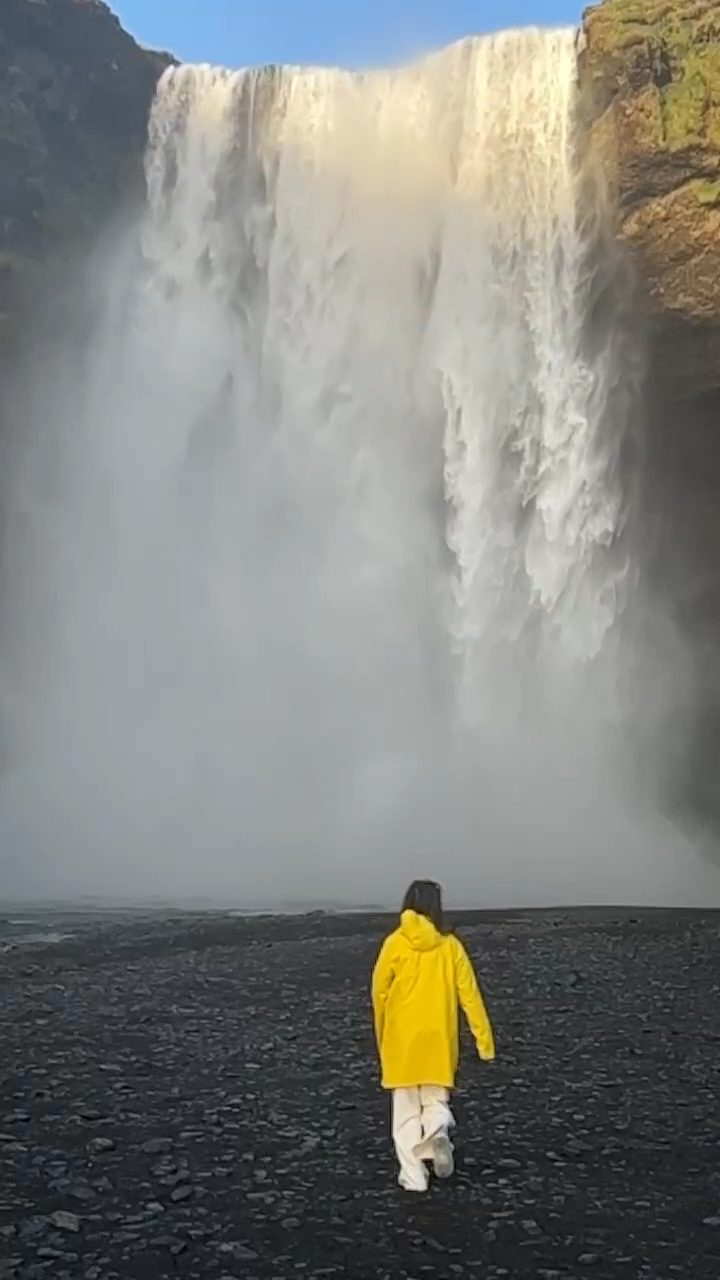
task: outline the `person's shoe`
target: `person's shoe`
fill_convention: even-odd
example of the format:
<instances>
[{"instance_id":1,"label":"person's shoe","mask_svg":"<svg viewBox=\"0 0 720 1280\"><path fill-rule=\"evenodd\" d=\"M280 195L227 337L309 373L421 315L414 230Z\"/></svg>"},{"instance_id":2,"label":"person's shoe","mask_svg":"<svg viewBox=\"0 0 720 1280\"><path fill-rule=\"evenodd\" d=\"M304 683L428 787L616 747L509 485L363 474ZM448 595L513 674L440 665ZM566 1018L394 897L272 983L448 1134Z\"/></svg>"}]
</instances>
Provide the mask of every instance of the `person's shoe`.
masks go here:
<instances>
[{"instance_id":1,"label":"person's shoe","mask_svg":"<svg viewBox=\"0 0 720 1280\"><path fill-rule=\"evenodd\" d=\"M452 1144L447 1136L443 1134L433 1139L433 1147L432 1160L434 1172L436 1177L443 1180L450 1178L454 1171L454 1160Z\"/></svg>"},{"instance_id":2,"label":"person's shoe","mask_svg":"<svg viewBox=\"0 0 720 1280\"><path fill-rule=\"evenodd\" d=\"M414 1184L405 1179L402 1174L401 1174L398 1180L399 1185L403 1191L416 1194L422 1194L428 1191L428 1184L427 1177L422 1185L418 1184Z\"/></svg>"}]
</instances>

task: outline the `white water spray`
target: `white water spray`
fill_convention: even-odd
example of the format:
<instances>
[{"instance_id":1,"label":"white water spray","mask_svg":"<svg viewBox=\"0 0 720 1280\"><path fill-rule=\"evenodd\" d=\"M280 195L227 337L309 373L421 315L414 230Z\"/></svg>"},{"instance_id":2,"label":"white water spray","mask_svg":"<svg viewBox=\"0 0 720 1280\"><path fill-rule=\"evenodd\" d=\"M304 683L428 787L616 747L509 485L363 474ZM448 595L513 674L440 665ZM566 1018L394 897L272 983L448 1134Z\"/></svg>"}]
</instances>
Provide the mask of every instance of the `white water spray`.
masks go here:
<instances>
[{"instance_id":1,"label":"white water spray","mask_svg":"<svg viewBox=\"0 0 720 1280\"><path fill-rule=\"evenodd\" d=\"M634 388L615 262L599 253L601 213L584 194L578 165L574 33L529 31L464 42L407 69L364 75L283 68L234 73L188 66L166 73L150 123L141 266L117 259L107 277L105 315L85 368L83 403L54 423L70 477L53 512L52 609L43 697L33 706L34 758L13 803L43 832L47 864L67 890L229 894L239 901L385 897L411 873L434 869L474 902L673 900L687 868L643 823L631 821L614 794L603 752L608 656L633 581L620 462ZM590 305L599 292L607 300L601 324ZM34 490L33 453L23 491Z\"/></svg>"}]
</instances>

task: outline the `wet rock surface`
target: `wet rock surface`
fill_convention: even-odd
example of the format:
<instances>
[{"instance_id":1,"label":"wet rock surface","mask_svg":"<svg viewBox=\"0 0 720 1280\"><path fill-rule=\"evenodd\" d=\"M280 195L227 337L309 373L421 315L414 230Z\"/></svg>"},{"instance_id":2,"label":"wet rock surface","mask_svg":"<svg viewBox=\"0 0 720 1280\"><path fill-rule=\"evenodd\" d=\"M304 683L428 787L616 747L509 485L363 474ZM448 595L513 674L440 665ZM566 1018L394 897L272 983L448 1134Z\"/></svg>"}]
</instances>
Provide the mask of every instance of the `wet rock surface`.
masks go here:
<instances>
[{"instance_id":1,"label":"wet rock surface","mask_svg":"<svg viewBox=\"0 0 720 1280\"><path fill-rule=\"evenodd\" d=\"M221 916L86 918L63 944L12 948L0 960L0 1277L142 1280L175 1275L232 1280L335 1276L372 1277L624 1277L716 1279L720 1272L720 918L708 913L596 913L466 917L457 923L478 965L497 1032L499 1060L483 1067L467 1049L454 1105L459 1119L457 1175L451 1184L435 1184L426 1198L400 1192L387 1130L387 1101L378 1087L367 1003L367 976L388 921L368 915L244 920Z\"/></svg>"}]
</instances>

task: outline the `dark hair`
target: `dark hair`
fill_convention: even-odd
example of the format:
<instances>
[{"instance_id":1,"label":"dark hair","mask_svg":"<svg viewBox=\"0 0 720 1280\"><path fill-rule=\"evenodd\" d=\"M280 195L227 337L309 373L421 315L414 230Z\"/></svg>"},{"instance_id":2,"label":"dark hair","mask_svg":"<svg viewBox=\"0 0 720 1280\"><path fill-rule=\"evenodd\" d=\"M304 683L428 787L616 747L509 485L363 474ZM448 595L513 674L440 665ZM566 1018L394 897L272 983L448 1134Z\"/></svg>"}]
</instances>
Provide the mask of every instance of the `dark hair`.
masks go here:
<instances>
[{"instance_id":1,"label":"dark hair","mask_svg":"<svg viewBox=\"0 0 720 1280\"><path fill-rule=\"evenodd\" d=\"M409 887L403 900L402 911L411 910L428 918L440 932L447 932L443 907L442 888L438 883L428 880L415 880Z\"/></svg>"}]
</instances>

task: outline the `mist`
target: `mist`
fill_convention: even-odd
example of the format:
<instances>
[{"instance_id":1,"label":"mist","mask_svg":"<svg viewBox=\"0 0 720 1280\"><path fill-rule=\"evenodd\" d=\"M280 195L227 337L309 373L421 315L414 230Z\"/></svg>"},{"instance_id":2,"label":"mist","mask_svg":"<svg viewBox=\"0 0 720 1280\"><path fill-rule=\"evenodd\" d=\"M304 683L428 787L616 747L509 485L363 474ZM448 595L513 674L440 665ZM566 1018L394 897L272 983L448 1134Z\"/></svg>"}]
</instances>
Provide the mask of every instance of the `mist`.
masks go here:
<instances>
[{"instance_id":1,"label":"mist","mask_svg":"<svg viewBox=\"0 0 720 1280\"><path fill-rule=\"evenodd\" d=\"M603 183L578 156L573 32L524 32L465 42L408 69L362 77L339 72L171 70L162 80L150 127L147 208L124 234L106 238L75 283L66 331L38 355L14 402L23 427L5 500L0 678L9 764L0 782L4 897L199 900L241 906L393 904L411 876L442 878L452 902L484 907L585 903L693 904L720 897L707 833L672 822L662 795L695 693L692 658L644 581L639 524L642 465L642 354L633 339L632 286L613 242Z\"/></svg>"}]
</instances>

